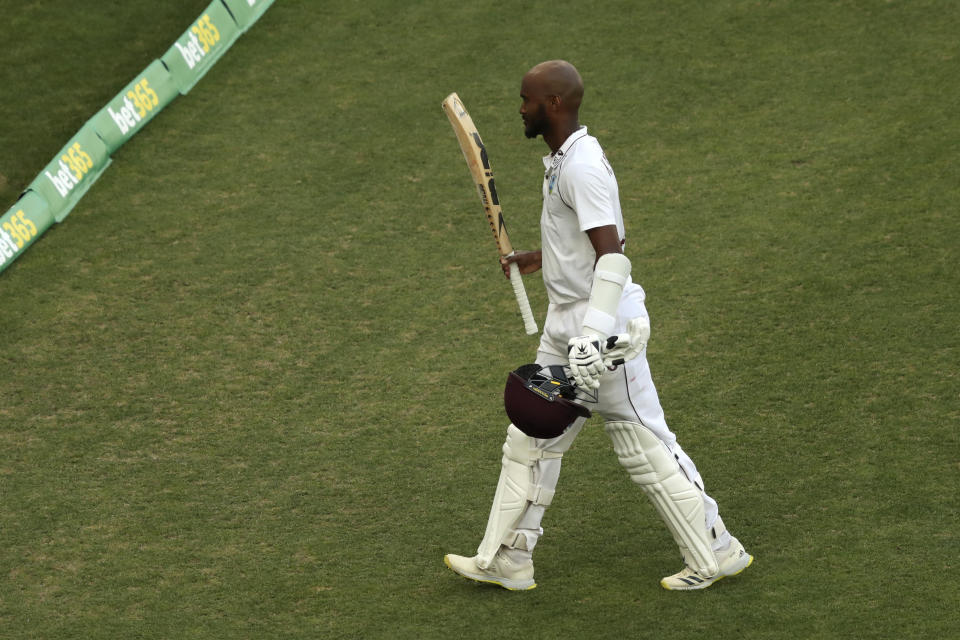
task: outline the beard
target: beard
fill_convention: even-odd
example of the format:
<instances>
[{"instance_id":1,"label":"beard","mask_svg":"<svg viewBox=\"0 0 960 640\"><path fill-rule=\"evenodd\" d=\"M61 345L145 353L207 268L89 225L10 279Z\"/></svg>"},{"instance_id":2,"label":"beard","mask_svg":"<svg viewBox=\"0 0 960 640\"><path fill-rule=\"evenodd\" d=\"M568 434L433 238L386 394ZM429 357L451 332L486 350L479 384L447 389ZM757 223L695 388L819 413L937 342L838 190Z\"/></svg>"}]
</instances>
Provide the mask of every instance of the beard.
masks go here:
<instances>
[{"instance_id":1,"label":"beard","mask_svg":"<svg viewBox=\"0 0 960 640\"><path fill-rule=\"evenodd\" d=\"M543 105L540 104L536 112L528 115L525 121L525 136L529 139L533 139L544 132L546 125L546 111Z\"/></svg>"}]
</instances>

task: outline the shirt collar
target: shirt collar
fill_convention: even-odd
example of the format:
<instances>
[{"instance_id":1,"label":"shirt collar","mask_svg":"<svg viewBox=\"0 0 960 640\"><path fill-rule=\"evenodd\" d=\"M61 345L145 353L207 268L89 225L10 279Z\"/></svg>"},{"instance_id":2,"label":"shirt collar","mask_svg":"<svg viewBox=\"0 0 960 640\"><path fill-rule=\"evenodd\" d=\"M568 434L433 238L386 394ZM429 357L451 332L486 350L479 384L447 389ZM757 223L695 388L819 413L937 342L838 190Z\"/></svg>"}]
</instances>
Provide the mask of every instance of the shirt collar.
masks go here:
<instances>
[{"instance_id":1,"label":"shirt collar","mask_svg":"<svg viewBox=\"0 0 960 640\"><path fill-rule=\"evenodd\" d=\"M555 169L563 159L571 146L579 139L587 135L587 126L581 126L577 130L570 134L558 150L543 157L543 162L546 169Z\"/></svg>"}]
</instances>

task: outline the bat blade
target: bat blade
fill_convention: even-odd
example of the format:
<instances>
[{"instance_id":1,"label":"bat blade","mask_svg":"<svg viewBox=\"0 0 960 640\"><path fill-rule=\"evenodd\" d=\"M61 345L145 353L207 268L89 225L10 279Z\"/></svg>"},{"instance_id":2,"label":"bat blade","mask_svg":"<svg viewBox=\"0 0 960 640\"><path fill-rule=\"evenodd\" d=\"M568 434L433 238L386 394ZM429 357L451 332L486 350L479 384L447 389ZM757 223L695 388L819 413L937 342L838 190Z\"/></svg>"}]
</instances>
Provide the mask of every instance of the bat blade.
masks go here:
<instances>
[{"instance_id":1,"label":"bat blade","mask_svg":"<svg viewBox=\"0 0 960 640\"><path fill-rule=\"evenodd\" d=\"M513 251L502 212L488 153L477 128L459 96L452 92L443 102L442 106L456 135L458 142L475 184L488 222L494 237L499 255L503 257L511 255ZM537 333L538 329L516 264L510 264L510 278L524 323L526 333L530 335Z\"/></svg>"}]
</instances>

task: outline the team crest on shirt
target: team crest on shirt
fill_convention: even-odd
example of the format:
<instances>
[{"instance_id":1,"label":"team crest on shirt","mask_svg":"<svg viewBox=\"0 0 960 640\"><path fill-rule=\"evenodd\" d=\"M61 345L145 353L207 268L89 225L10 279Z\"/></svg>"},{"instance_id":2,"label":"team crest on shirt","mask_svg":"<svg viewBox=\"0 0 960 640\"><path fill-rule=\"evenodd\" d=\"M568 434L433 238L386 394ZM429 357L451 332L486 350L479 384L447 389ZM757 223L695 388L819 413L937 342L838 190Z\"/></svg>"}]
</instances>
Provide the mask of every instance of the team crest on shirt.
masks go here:
<instances>
[{"instance_id":1,"label":"team crest on shirt","mask_svg":"<svg viewBox=\"0 0 960 640\"><path fill-rule=\"evenodd\" d=\"M557 174L553 174L549 177L548 188L548 193L552 193L553 190L556 184L557 178Z\"/></svg>"}]
</instances>

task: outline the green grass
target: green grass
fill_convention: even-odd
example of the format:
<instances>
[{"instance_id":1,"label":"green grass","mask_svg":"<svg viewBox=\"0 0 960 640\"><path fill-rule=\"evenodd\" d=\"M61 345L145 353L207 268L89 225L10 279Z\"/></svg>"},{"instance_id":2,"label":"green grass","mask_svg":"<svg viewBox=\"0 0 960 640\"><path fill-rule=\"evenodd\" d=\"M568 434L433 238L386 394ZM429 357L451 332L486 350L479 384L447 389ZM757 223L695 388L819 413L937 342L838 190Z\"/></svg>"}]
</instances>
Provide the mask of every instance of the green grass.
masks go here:
<instances>
[{"instance_id":1,"label":"green grass","mask_svg":"<svg viewBox=\"0 0 960 640\"><path fill-rule=\"evenodd\" d=\"M279 0L187 96L180 97L114 156L114 163L64 222L55 226L0 276L0 635L11 638L622 638L924 638L957 636L958 389L960 126L957 121L960 8L948 1L499 2L478 4ZM592 421L571 450L536 553L538 589L517 595L459 580L441 564L444 552L471 553L482 534L496 478L505 422L500 399L507 370L532 359L537 340L525 335L440 100L459 92L486 139L515 246L536 247L542 143L525 140L517 111L520 76L535 63L556 56L574 61L588 85L581 119L602 142L618 174L634 276L646 288L653 325L650 359L669 421L698 465L728 524L757 558L748 572L699 594L665 593L657 580L679 568L679 556L651 506L619 467L600 424ZM5 209L78 128L186 29L208 2L0 2L4 63L0 67L0 208ZM541 323L546 300L538 278L527 278L528 291Z\"/></svg>"}]
</instances>

